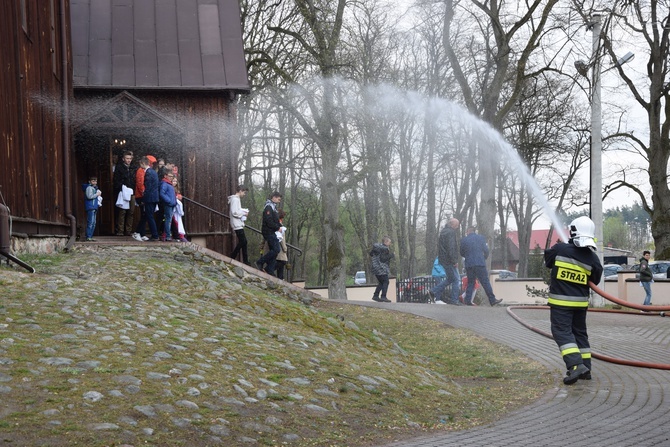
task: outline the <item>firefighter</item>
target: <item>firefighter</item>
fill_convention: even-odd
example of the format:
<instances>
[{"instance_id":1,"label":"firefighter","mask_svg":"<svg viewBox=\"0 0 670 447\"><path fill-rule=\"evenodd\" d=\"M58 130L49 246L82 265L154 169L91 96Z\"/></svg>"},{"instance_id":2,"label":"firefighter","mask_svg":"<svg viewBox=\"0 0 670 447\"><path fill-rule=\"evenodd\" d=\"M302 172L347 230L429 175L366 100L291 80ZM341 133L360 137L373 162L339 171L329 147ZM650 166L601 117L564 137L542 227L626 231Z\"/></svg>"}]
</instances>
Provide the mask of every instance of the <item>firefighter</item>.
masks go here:
<instances>
[{"instance_id":1,"label":"firefighter","mask_svg":"<svg viewBox=\"0 0 670 447\"><path fill-rule=\"evenodd\" d=\"M592 220L585 216L580 216L570 223L570 240L566 243L560 242L544 252L545 266L551 269L551 277L548 302L550 309L551 330L567 368L566 375L563 379L564 384L571 385L582 379L591 380L591 354L586 325L589 291L588 282L599 283L604 270L596 253L595 226Z\"/></svg>"}]
</instances>

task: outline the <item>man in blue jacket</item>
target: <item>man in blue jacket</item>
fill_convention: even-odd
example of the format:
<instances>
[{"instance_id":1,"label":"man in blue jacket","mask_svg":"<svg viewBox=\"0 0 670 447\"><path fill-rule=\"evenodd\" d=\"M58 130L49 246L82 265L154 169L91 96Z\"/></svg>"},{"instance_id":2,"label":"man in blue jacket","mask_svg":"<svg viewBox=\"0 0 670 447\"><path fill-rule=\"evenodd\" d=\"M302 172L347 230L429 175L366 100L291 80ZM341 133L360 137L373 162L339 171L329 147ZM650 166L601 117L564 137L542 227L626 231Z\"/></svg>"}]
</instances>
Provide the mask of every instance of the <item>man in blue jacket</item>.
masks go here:
<instances>
[{"instance_id":1,"label":"man in blue jacket","mask_svg":"<svg viewBox=\"0 0 670 447\"><path fill-rule=\"evenodd\" d=\"M468 227L467 234L461 241L460 248L460 253L465 259L464 264L468 281L465 297L467 305L473 305L472 298L475 285L475 279L479 281L487 296L492 307L501 303L503 299L496 299L490 283L488 272L486 266L486 260L489 255L489 248L484 237L476 233L474 227Z\"/></svg>"},{"instance_id":2,"label":"man in blue jacket","mask_svg":"<svg viewBox=\"0 0 670 447\"><path fill-rule=\"evenodd\" d=\"M151 168L147 157L142 158L142 169L145 169L144 185L145 187L143 198L143 204L145 208L144 216L145 216L151 232L151 236L150 241L158 241L159 239L158 231L154 216L155 209L159 201L159 179L156 171ZM142 225L140 229L140 235L144 237L144 225Z\"/></svg>"}]
</instances>

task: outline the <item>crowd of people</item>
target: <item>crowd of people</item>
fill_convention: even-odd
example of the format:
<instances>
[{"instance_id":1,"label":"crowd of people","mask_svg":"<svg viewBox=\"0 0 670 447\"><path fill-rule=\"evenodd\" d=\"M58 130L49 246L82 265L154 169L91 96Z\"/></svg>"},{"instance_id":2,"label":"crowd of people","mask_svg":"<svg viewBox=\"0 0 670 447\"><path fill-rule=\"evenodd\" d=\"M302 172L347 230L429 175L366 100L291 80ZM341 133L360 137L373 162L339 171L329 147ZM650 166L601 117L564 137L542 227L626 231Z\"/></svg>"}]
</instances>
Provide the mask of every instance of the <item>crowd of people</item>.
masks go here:
<instances>
[{"instance_id":1,"label":"crowd of people","mask_svg":"<svg viewBox=\"0 0 670 447\"><path fill-rule=\"evenodd\" d=\"M178 168L174 164L148 154L140 158L138 166L133 164L134 154L130 151L125 151L117 164L113 165L112 193L115 200L115 236L130 236L139 242L156 241L173 241L188 242L183 222L184 208L179 188ZM254 263L258 269L282 279L288 266L288 248L285 240L286 228L283 223L286 213L278 208L283 196L278 192L273 192L266 202L262 218L262 233L264 241L263 255ZM250 266L247 240L244 228L249 212L249 208L243 208L241 202L248 191L247 187L240 185L233 194L228 197L229 211L229 221L236 238L236 243L231 255L234 260L241 256L241 262ZM102 203L102 193L98 188L96 176L90 176L88 183L82 184L87 218L86 241L94 241L93 236L96 224L96 214ZM135 219L135 208L139 208L139 220Z\"/></svg>"},{"instance_id":2,"label":"crowd of people","mask_svg":"<svg viewBox=\"0 0 670 447\"><path fill-rule=\"evenodd\" d=\"M115 201L115 213L116 221L115 232L116 236L131 236L139 242L154 241L173 241L188 242L183 223L184 209L179 189L178 168L173 164L148 154L140 158L139 165L133 165L134 153L126 150L117 164L113 166L112 195ZM86 241L94 241L93 236L96 224L96 216L98 209L102 204L102 194L97 185L97 177L91 176L88 183L83 185L85 197L85 208L87 216ZM139 221L135 221L136 208L139 208Z\"/></svg>"},{"instance_id":3,"label":"crowd of people","mask_svg":"<svg viewBox=\"0 0 670 447\"><path fill-rule=\"evenodd\" d=\"M447 278L429 291L435 303L474 306L475 289L481 285L488 299L491 306L501 304L503 300L496 298L491 285L486 264L490 251L486 239L482 236L476 233L476 229L472 226L468 227L466 236L461 239L459 244L457 231L461 223L457 219L451 218L440 234L437 263L442 266ZM463 257L466 276L462 281L457 268L460 257ZM444 300L444 290L447 285L451 285L449 301Z\"/></svg>"},{"instance_id":4,"label":"crowd of people","mask_svg":"<svg viewBox=\"0 0 670 447\"><path fill-rule=\"evenodd\" d=\"M261 231L264 240L263 255L255 262L256 268L280 279L284 280L284 274L288 264L288 250L285 238L287 229L284 225L285 211L277 209L282 199L282 194L275 190L267 200L263 211ZM244 231L245 223L249 214L249 209L241 207L241 200L249 189L244 186L237 186L235 194L228 196L230 225L236 235L237 242L231 254L232 259L237 259L241 254L241 261L250 266L248 254L248 242Z\"/></svg>"},{"instance_id":5,"label":"crowd of people","mask_svg":"<svg viewBox=\"0 0 670 447\"><path fill-rule=\"evenodd\" d=\"M566 367L563 383L571 386L580 380L592 380L591 350L586 325L586 319L590 293L589 282L599 283L604 269L596 253L595 226L590 218L582 216L572 221L569 227L570 240L555 244L544 252L545 266L551 270L548 298L552 336L558 347ZM458 241L460 222L455 218L451 218L440 232L438 243L438 255L432 271L444 278L428 292L434 303L461 305L473 305L475 283L479 282L492 307L502 303L502 299L496 298L490 283L486 266L489 250L485 237L477 234L474 227L468 227L466 236ZM381 244L375 243L370 254L372 261L372 270L379 282L372 299L379 302L389 302L385 295L388 284L389 261L394 258L389 249L391 243L390 238L384 237ZM649 252L645 251L641 260L640 281L646 292L645 305L651 305L651 291L650 287L653 277L648 267ZM467 280L467 286L459 301L462 285L457 266L463 257Z\"/></svg>"}]
</instances>

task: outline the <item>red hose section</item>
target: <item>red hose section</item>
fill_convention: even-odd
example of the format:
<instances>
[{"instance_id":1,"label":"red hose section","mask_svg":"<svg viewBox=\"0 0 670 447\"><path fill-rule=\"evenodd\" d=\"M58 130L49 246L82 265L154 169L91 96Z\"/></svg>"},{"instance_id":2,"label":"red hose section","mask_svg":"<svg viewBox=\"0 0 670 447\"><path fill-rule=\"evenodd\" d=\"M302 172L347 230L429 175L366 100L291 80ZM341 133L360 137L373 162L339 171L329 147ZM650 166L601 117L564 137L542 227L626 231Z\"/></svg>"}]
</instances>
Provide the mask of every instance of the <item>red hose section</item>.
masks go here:
<instances>
[{"instance_id":1,"label":"red hose section","mask_svg":"<svg viewBox=\"0 0 670 447\"><path fill-rule=\"evenodd\" d=\"M663 311L670 311L670 306L647 306L634 304L617 298L600 289L590 281L589 286L592 290L606 299L620 305L631 308L647 311L660 311L660 313L650 313L638 314L625 311L621 311L609 309L588 309L589 312L622 313L639 316L651 316L658 315L665 316ZM670 370L670 364L660 363L656 363L616 358L597 353L592 351L592 357L606 362L629 366L633 366L653 369ZM512 311L516 309L531 310L548 310L549 306L511 306L507 308L507 313L514 319L525 327L535 332L548 338L553 339L552 335L523 321L520 317Z\"/></svg>"}]
</instances>

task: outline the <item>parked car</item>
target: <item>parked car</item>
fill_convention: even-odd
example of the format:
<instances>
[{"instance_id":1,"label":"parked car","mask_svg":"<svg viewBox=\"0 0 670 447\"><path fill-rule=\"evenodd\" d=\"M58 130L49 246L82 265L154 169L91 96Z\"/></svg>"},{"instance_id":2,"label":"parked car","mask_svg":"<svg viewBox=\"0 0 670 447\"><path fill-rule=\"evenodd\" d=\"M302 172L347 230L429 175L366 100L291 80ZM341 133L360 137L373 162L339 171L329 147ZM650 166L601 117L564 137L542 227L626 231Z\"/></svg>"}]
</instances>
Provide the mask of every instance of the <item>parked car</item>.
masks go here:
<instances>
[{"instance_id":1,"label":"parked car","mask_svg":"<svg viewBox=\"0 0 670 447\"><path fill-rule=\"evenodd\" d=\"M354 283L357 285L365 285L367 281L366 280L366 275L365 271L357 271L354 277Z\"/></svg>"},{"instance_id":2,"label":"parked car","mask_svg":"<svg viewBox=\"0 0 670 447\"><path fill-rule=\"evenodd\" d=\"M489 273L497 273L498 275L498 279L516 279L519 275L515 272L514 272L507 270L493 270Z\"/></svg>"},{"instance_id":3,"label":"parked car","mask_svg":"<svg viewBox=\"0 0 670 447\"><path fill-rule=\"evenodd\" d=\"M622 270L624 268L623 267L617 264L608 264L603 267L603 278L606 280L612 280L610 279L617 280L618 278L618 271Z\"/></svg>"},{"instance_id":4,"label":"parked car","mask_svg":"<svg viewBox=\"0 0 670 447\"><path fill-rule=\"evenodd\" d=\"M654 278L660 279L661 278L667 278L667 271L670 266L670 261L653 261L649 263L651 269L653 273Z\"/></svg>"}]
</instances>

